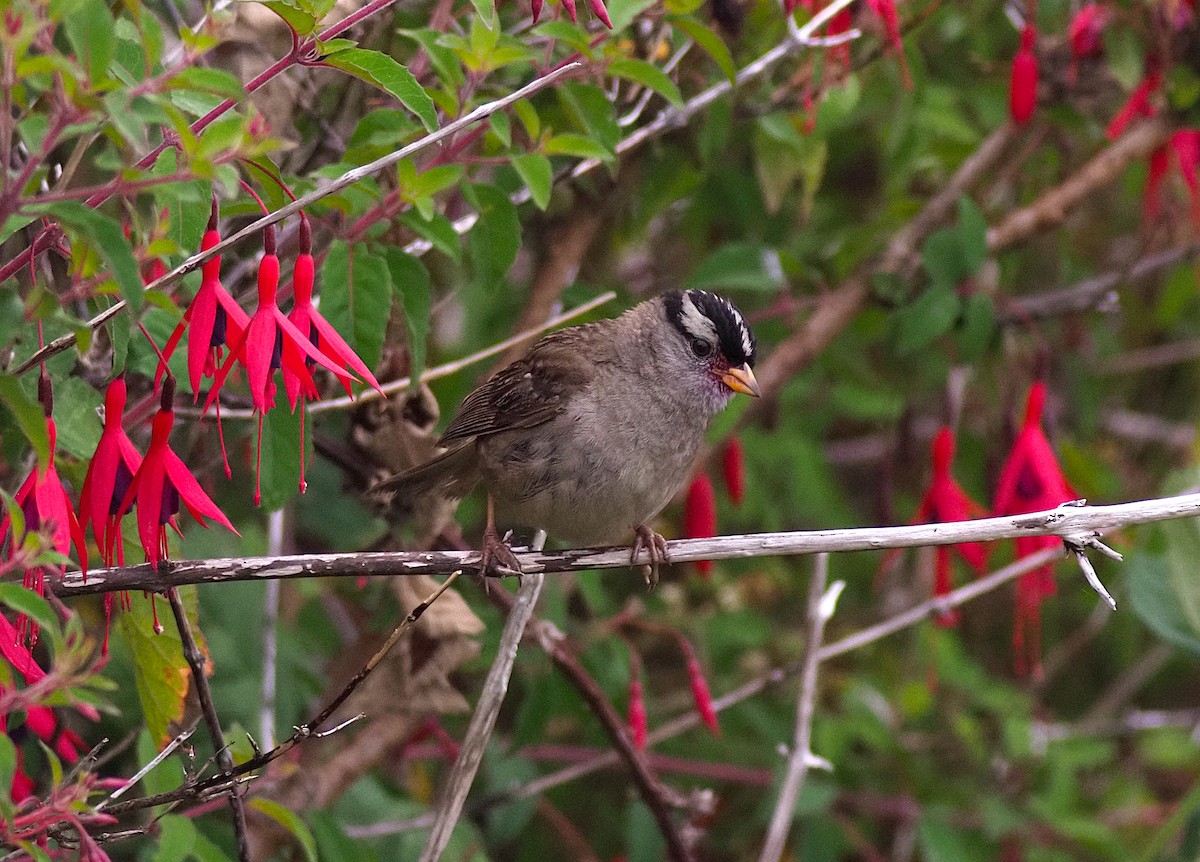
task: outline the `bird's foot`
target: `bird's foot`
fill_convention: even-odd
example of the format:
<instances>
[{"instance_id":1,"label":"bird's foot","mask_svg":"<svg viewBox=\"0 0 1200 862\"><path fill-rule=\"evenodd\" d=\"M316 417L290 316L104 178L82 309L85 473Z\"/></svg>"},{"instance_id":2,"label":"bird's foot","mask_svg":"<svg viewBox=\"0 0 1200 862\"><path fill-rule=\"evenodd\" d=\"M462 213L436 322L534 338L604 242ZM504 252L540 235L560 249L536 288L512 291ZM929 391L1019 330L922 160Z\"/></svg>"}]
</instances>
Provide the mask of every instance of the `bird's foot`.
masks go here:
<instances>
[{"instance_id":1,"label":"bird's foot","mask_svg":"<svg viewBox=\"0 0 1200 862\"><path fill-rule=\"evenodd\" d=\"M635 538L631 552L631 566L637 565L638 558L643 550L647 551L651 563L641 565L642 574L649 588L653 589L659 581L659 571L660 563L671 564L667 543L664 537L644 525L640 525L635 528Z\"/></svg>"},{"instance_id":2,"label":"bird's foot","mask_svg":"<svg viewBox=\"0 0 1200 862\"><path fill-rule=\"evenodd\" d=\"M495 530L488 529L484 532L479 571L481 576L487 577L522 576L521 564L506 541L507 537L502 539Z\"/></svg>"}]
</instances>

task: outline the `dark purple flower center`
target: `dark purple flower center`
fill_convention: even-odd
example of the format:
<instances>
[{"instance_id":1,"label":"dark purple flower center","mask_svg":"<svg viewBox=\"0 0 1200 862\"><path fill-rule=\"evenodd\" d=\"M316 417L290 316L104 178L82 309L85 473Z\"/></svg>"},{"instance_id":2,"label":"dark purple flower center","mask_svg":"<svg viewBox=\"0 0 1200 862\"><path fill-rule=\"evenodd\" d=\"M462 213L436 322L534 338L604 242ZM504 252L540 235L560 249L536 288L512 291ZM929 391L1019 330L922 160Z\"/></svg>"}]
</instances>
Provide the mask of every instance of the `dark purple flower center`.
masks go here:
<instances>
[{"instance_id":1,"label":"dark purple flower center","mask_svg":"<svg viewBox=\"0 0 1200 862\"><path fill-rule=\"evenodd\" d=\"M1044 486L1032 464L1027 462L1022 468L1017 478L1016 489L1018 495L1021 499L1030 500L1040 497L1043 491Z\"/></svg>"},{"instance_id":2,"label":"dark purple flower center","mask_svg":"<svg viewBox=\"0 0 1200 862\"><path fill-rule=\"evenodd\" d=\"M122 459L118 464L115 476L113 493L110 501L109 514L113 516L120 514L120 508L133 478L133 474Z\"/></svg>"},{"instance_id":3,"label":"dark purple flower center","mask_svg":"<svg viewBox=\"0 0 1200 862\"><path fill-rule=\"evenodd\" d=\"M275 370L281 366L281 361L283 341L282 329L277 328L271 358L270 367Z\"/></svg>"},{"instance_id":4,"label":"dark purple flower center","mask_svg":"<svg viewBox=\"0 0 1200 862\"><path fill-rule=\"evenodd\" d=\"M159 523L166 524L172 516L179 512L180 504L180 497L178 491L169 480L164 482L162 495L160 504Z\"/></svg>"},{"instance_id":5,"label":"dark purple flower center","mask_svg":"<svg viewBox=\"0 0 1200 862\"><path fill-rule=\"evenodd\" d=\"M309 340L314 347L319 349L319 333L314 323L310 325ZM314 358L306 354L305 359L306 366L310 371L314 367L316 362Z\"/></svg>"},{"instance_id":6,"label":"dark purple flower center","mask_svg":"<svg viewBox=\"0 0 1200 862\"><path fill-rule=\"evenodd\" d=\"M214 319L213 327L210 339L210 347L217 347L225 345L227 336L227 321L226 312L218 302Z\"/></svg>"}]
</instances>

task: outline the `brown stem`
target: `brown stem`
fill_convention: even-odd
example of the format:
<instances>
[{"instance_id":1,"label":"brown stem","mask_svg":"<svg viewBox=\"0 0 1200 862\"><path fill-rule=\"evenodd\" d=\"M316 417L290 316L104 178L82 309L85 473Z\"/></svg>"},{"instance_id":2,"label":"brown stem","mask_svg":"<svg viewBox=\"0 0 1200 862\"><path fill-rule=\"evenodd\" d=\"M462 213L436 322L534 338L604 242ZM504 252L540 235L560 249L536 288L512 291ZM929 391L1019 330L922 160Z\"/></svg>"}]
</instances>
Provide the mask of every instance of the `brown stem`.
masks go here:
<instances>
[{"instance_id":1,"label":"brown stem","mask_svg":"<svg viewBox=\"0 0 1200 862\"><path fill-rule=\"evenodd\" d=\"M184 605L176 589L171 587L167 594L181 640L184 656L190 668L194 685L205 722L209 730L218 763L224 772L231 771L235 763L225 741L205 671L205 658L199 649L190 625ZM244 801L240 793L234 792L229 795L229 804L233 812L234 826L240 862L249 862L249 858Z\"/></svg>"}]
</instances>

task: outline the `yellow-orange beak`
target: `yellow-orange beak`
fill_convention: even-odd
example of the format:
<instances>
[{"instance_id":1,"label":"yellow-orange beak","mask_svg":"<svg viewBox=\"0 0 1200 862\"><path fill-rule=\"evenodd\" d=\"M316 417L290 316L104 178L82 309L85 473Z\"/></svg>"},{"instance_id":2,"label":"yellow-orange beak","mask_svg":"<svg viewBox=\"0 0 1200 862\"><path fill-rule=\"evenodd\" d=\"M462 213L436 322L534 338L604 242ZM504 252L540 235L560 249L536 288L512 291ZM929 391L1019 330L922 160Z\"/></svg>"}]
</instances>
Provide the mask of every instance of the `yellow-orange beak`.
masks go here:
<instances>
[{"instance_id":1,"label":"yellow-orange beak","mask_svg":"<svg viewBox=\"0 0 1200 862\"><path fill-rule=\"evenodd\" d=\"M722 383L735 392L755 397L761 397L761 389L751 369L747 363L739 367L728 368L720 377Z\"/></svg>"}]
</instances>

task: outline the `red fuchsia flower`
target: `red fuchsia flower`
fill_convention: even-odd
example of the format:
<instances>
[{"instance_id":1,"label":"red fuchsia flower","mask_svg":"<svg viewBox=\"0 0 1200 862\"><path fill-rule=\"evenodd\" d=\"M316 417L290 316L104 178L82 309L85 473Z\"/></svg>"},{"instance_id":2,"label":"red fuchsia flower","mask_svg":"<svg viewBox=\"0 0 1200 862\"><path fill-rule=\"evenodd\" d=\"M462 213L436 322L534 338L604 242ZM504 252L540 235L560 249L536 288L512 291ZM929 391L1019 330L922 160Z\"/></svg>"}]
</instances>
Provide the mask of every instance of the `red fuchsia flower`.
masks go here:
<instances>
[{"instance_id":1,"label":"red fuchsia flower","mask_svg":"<svg viewBox=\"0 0 1200 862\"><path fill-rule=\"evenodd\" d=\"M740 505L744 498L745 488L745 475L744 452L739 439L735 436L729 439L724 448L722 457L723 477L727 493L731 501L736 505Z\"/></svg>"},{"instance_id":2,"label":"red fuchsia flower","mask_svg":"<svg viewBox=\"0 0 1200 862\"><path fill-rule=\"evenodd\" d=\"M312 346L318 347L340 368L348 373L355 372L367 383L383 395L380 385L369 368L313 305L312 300L315 271L315 262L311 253L311 231L307 217L302 214L300 230L300 253L297 258L293 275L294 307L287 317L297 331L306 335ZM282 367L285 390L293 413L301 397L317 399L318 393L310 372L315 360L303 353L299 344L293 341L285 341L283 345ZM304 492L306 485L304 478L304 413L301 412L300 457L301 466L300 493ZM301 378L291 370L301 366L310 374L306 379Z\"/></svg>"},{"instance_id":3,"label":"red fuchsia flower","mask_svg":"<svg viewBox=\"0 0 1200 862\"><path fill-rule=\"evenodd\" d=\"M250 319L220 282L221 255L214 255L203 264L201 286L164 347L163 354L167 360L171 357L185 329L189 329L188 350L188 373L194 401L198 401L201 377L214 377L221 358L222 346L240 341ZM214 196L207 229L202 238L201 251L206 251L216 246L221 240L217 227L220 213ZM155 378L155 387L160 383L165 367L160 365Z\"/></svg>"},{"instance_id":4,"label":"red fuchsia flower","mask_svg":"<svg viewBox=\"0 0 1200 862\"><path fill-rule=\"evenodd\" d=\"M720 728L710 691L693 646L686 638L679 634L677 640L685 656L688 677L694 702L702 720L714 735L720 735Z\"/></svg>"},{"instance_id":5,"label":"red fuchsia flower","mask_svg":"<svg viewBox=\"0 0 1200 862\"><path fill-rule=\"evenodd\" d=\"M150 445L119 506L119 518L124 516L136 501L139 538L148 563L155 565L169 557L166 527L170 526L179 533L176 517L181 503L198 523L207 528L206 518L215 521L236 534L237 530L214 502L208 496L180 458L170 447L169 440L174 421L173 404L176 386L173 377L168 377L162 388L160 408L153 419Z\"/></svg>"},{"instance_id":6,"label":"red fuchsia flower","mask_svg":"<svg viewBox=\"0 0 1200 862\"><path fill-rule=\"evenodd\" d=\"M1028 23L1022 31L1020 47L1014 58L1011 77L1010 94L1010 115L1016 124L1025 124L1030 120L1036 108L1037 101L1038 63L1035 51L1037 33L1033 23Z\"/></svg>"},{"instance_id":7,"label":"red fuchsia flower","mask_svg":"<svg viewBox=\"0 0 1200 862\"><path fill-rule=\"evenodd\" d=\"M53 398L49 379L43 370L39 383L39 399L43 405L49 446L49 458L46 464L36 466L16 492L13 500L22 508L26 531L42 530L49 536L52 549L63 556L68 556L74 544L83 573L86 577L88 558L85 538L69 498L57 473L54 458L57 434L55 423L51 417ZM23 581L26 588L34 590L40 597L45 594L45 575L65 572L65 566L36 566L25 569ZM0 520L0 560L11 560L18 555L17 538L11 534L11 521L6 508ZM30 641L36 642L37 626L22 615L20 619L23 632L27 624ZM2 549L8 536L6 552Z\"/></svg>"},{"instance_id":8,"label":"red fuchsia flower","mask_svg":"<svg viewBox=\"0 0 1200 862\"><path fill-rule=\"evenodd\" d=\"M705 473L701 472L693 480L689 488L685 503L683 521L684 531L686 538L709 538L717 535L717 514L715 492L711 481ZM710 578L712 570L712 562L706 560L696 561L696 567L703 577Z\"/></svg>"},{"instance_id":9,"label":"red fuchsia flower","mask_svg":"<svg viewBox=\"0 0 1200 862\"><path fill-rule=\"evenodd\" d=\"M955 438L950 428L942 427L935 436L932 447L933 477L916 515L915 523L946 523L986 516L986 510L968 496L955 479L951 471L955 448ZM950 556L951 546L940 546L935 549L935 579L934 592L938 597L951 592ZM987 549L979 542L968 542L952 546L954 551L980 576L987 570ZM953 611L937 617L938 624L951 625L957 621L958 613Z\"/></svg>"},{"instance_id":10,"label":"red fuchsia flower","mask_svg":"<svg viewBox=\"0 0 1200 862\"><path fill-rule=\"evenodd\" d=\"M1168 144L1164 144L1153 151L1149 158L1148 176L1143 196L1143 204L1144 218L1152 223L1161 214L1163 202L1162 189L1169 167L1170 150Z\"/></svg>"},{"instance_id":11,"label":"red fuchsia flower","mask_svg":"<svg viewBox=\"0 0 1200 862\"><path fill-rule=\"evenodd\" d=\"M106 390L104 429L88 469L80 496L79 517L81 530L86 530L89 522L104 562L107 566L124 565L124 548L119 524L121 504L142 459L123 428L123 413L126 401L126 384L123 373L111 382ZM107 655L109 630L116 596L110 592L105 594L103 601L106 623L102 654ZM128 602L128 593L122 593L123 601Z\"/></svg>"},{"instance_id":12,"label":"red fuchsia flower","mask_svg":"<svg viewBox=\"0 0 1200 862\"><path fill-rule=\"evenodd\" d=\"M607 28L611 30L613 26L603 0L589 0L589 6L593 14L604 23Z\"/></svg>"},{"instance_id":13,"label":"red fuchsia flower","mask_svg":"<svg viewBox=\"0 0 1200 862\"><path fill-rule=\"evenodd\" d=\"M538 23L544 4L544 0L531 0L531 8L532 20L534 24Z\"/></svg>"},{"instance_id":14,"label":"red fuchsia flower","mask_svg":"<svg viewBox=\"0 0 1200 862\"><path fill-rule=\"evenodd\" d=\"M884 27L886 41L899 60L904 85L907 89L912 89L912 81L903 47L895 0L867 0L868 4L881 21Z\"/></svg>"},{"instance_id":15,"label":"red fuchsia flower","mask_svg":"<svg viewBox=\"0 0 1200 862\"><path fill-rule=\"evenodd\" d=\"M1071 74L1074 78L1077 61L1094 58L1102 54L1103 44L1101 36L1109 21L1109 13L1103 6L1093 2L1085 5L1074 15L1068 27L1068 39L1072 56Z\"/></svg>"},{"instance_id":16,"label":"red fuchsia flower","mask_svg":"<svg viewBox=\"0 0 1200 862\"><path fill-rule=\"evenodd\" d=\"M1064 476L1042 427L1042 417L1046 395L1046 384L1037 380L1029 390L1023 425L1001 469L993 509L997 516L1017 515L1052 509L1078 497ZM1017 586L1017 608L1014 626L1014 645L1018 673L1040 673L1040 608L1043 601L1056 592L1052 563L1020 576ZM1043 549L1060 546L1061 539L1053 536L1016 538L1017 556L1022 559Z\"/></svg>"},{"instance_id":17,"label":"red fuchsia flower","mask_svg":"<svg viewBox=\"0 0 1200 862\"><path fill-rule=\"evenodd\" d=\"M628 722L635 747L639 750L644 750L646 745L648 732L648 721L644 698L643 685L639 676L631 676L629 687Z\"/></svg>"},{"instance_id":18,"label":"red fuchsia flower","mask_svg":"<svg viewBox=\"0 0 1200 862\"><path fill-rule=\"evenodd\" d=\"M260 263L258 275L258 306L238 341L231 341L230 354L218 372L204 408L208 409L218 397L220 389L234 364L239 361L245 366L253 404L258 413L258 441L256 461L255 505L261 504L261 446L263 417L275 404L276 385L274 381L274 370L281 367L298 379L298 389L315 393L316 388L305 361L305 356L332 371L350 395L352 377L310 341L282 312L277 303L280 263L275 251L275 234L273 226L264 230L264 255Z\"/></svg>"},{"instance_id":19,"label":"red fuchsia flower","mask_svg":"<svg viewBox=\"0 0 1200 862\"><path fill-rule=\"evenodd\" d=\"M1111 140L1118 138L1133 120L1140 117L1151 117L1157 112L1151 100L1154 94L1162 85L1162 75L1155 62L1150 61L1144 77L1112 120L1106 130L1106 136Z\"/></svg>"}]
</instances>

